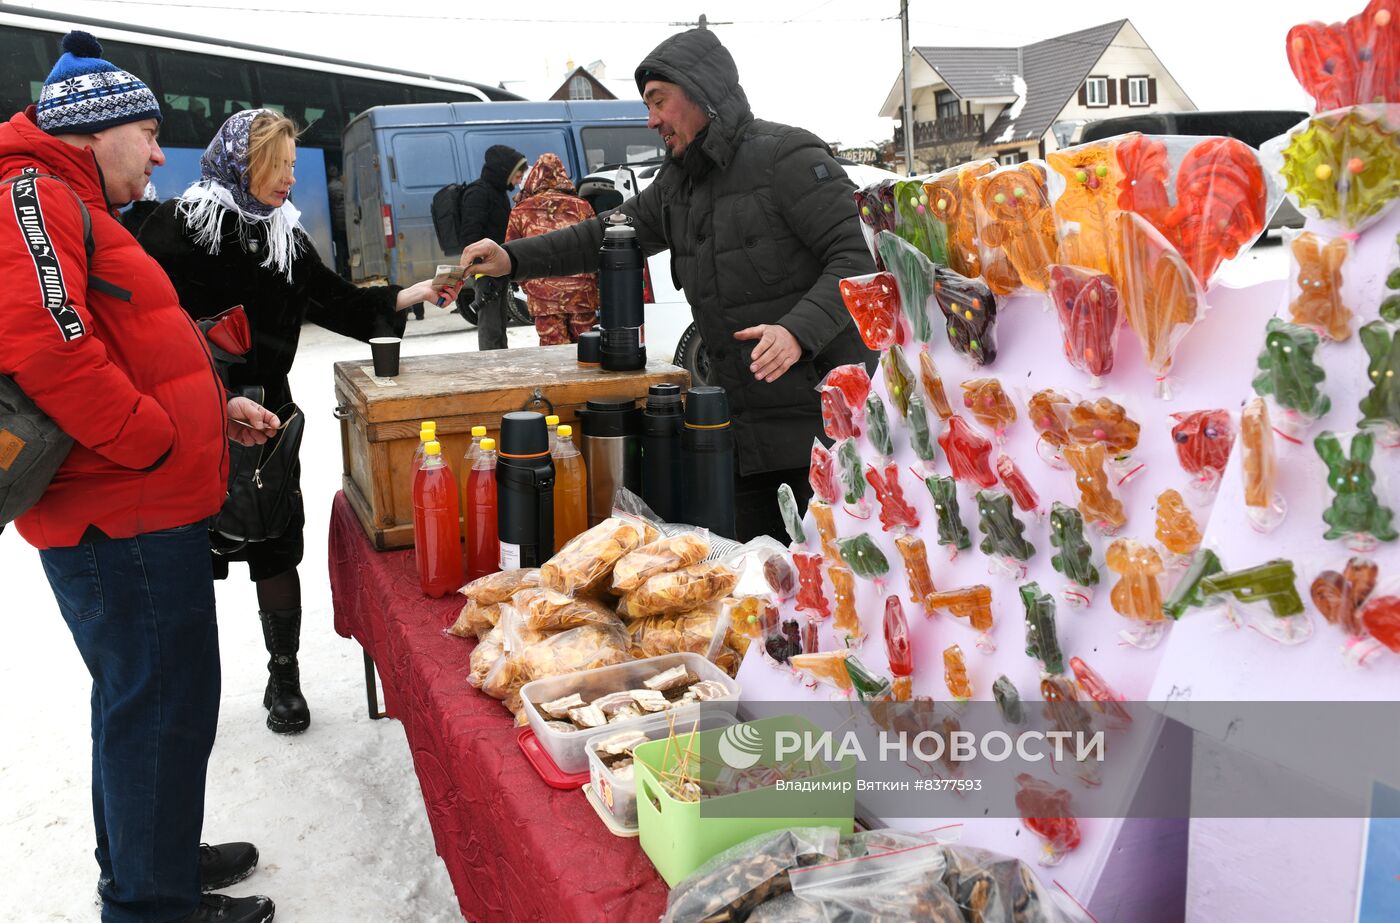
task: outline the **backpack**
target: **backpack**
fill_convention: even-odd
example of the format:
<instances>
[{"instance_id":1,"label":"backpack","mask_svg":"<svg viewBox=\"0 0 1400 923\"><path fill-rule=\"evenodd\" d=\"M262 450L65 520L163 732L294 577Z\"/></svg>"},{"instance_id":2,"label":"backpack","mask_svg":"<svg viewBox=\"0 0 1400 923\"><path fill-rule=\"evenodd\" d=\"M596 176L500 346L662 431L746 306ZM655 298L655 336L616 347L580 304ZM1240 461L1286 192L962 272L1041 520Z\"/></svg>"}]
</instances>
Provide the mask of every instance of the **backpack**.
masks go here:
<instances>
[{"instance_id":1,"label":"backpack","mask_svg":"<svg viewBox=\"0 0 1400 923\"><path fill-rule=\"evenodd\" d=\"M441 188L434 194L431 204L431 216L438 243L444 253L449 254L459 251L467 244L461 240L462 232L459 217L459 203L466 184L452 183Z\"/></svg>"},{"instance_id":2,"label":"backpack","mask_svg":"<svg viewBox=\"0 0 1400 923\"><path fill-rule=\"evenodd\" d=\"M38 502L69 453L73 440L33 403L10 377L0 375L0 530ZM95 248L89 211L77 193L58 177L38 172L37 168L27 167L18 175L0 181L0 189L20 182L33 182L40 178L51 179L68 189L78 204L83 219L84 243L89 269ZM88 273L89 288L126 300L130 299L131 293Z\"/></svg>"}]
</instances>

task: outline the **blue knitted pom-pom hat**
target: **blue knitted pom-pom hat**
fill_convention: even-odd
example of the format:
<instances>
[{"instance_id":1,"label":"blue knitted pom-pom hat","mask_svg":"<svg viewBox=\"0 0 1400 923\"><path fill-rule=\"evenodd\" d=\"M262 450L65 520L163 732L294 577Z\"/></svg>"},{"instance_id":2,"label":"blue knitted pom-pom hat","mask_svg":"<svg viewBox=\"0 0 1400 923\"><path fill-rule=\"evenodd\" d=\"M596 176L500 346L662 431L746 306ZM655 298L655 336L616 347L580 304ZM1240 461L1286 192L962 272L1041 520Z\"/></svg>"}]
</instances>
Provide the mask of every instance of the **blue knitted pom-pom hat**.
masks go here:
<instances>
[{"instance_id":1,"label":"blue knitted pom-pom hat","mask_svg":"<svg viewBox=\"0 0 1400 923\"><path fill-rule=\"evenodd\" d=\"M40 129L51 134L92 134L107 128L141 120L162 118L159 105L153 93L140 79L101 58L102 48L95 36L81 31L72 31L62 39L63 52L44 84L37 106L37 119Z\"/></svg>"}]
</instances>

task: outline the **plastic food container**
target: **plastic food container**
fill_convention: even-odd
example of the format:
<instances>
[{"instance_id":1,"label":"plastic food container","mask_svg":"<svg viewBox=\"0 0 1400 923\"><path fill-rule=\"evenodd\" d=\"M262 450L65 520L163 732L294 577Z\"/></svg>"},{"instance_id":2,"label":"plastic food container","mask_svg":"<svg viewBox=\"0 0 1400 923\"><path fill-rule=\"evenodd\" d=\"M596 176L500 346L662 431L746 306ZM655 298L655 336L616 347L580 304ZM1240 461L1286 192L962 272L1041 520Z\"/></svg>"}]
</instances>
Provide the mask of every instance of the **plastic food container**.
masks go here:
<instances>
[{"instance_id":1,"label":"plastic food container","mask_svg":"<svg viewBox=\"0 0 1400 923\"><path fill-rule=\"evenodd\" d=\"M659 740L640 745L635 752L636 800L640 845L668 886L674 887L716 854L754 836L790 827L837 827L844 836L853 830L856 759L849 754L836 766L815 759L804 779L826 783L827 792L817 795L789 792L775 803L773 786L692 802L674 800L658 781L660 773L674 768L679 749ZM677 734L681 748L716 754L721 758L701 762L702 775L710 779L724 771L720 763L727 760L724 746L716 738L771 740L777 731L818 734L822 730L809 720L796 716L778 716L749 722L726 729L698 732L696 746L690 748L687 734ZM777 807L783 816L771 817ZM702 804L712 808L702 814Z\"/></svg>"},{"instance_id":2,"label":"plastic food container","mask_svg":"<svg viewBox=\"0 0 1400 923\"><path fill-rule=\"evenodd\" d=\"M589 767L584 745L592 738L624 730L634 730L654 716L646 715L593 729L563 732L547 726L548 717L537 706L575 693L590 701L610 693L643 687L644 681L666 670L682 665L702 680L712 680L723 684L729 692L725 696L703 703L711 710L723 709L733 713L737 708L741 687L724 672L700 655L689 652L670 654L532 681L521 689L523 706L537 739L562 773L586 772ZM692 721L701 713L700 704L695 704L667 710L663 715L673 715L678 723L687 718Z\"/></svg>"},{"instance_id":3,"label":"plastic food container","mask_svg":"<svg viewBox=\"0 0 1400 923\"><path fill-rule=\"evenodd\" d=\"M609 813L617 825L635 832L637 827L636 784L635 768L632 778L619 778L605 764L598 752L598 745L614 735L610 733L595 736L585 744L592 789L599 802ZM671 718L667 712L653 715L619 733L641 733L651 740L668 738L673 721L677 737L688 735L694 727L700 731L719 729L738 723L736 717L722 706L718 708L702 708L697 722L696 716Z\"/></svg>"}]
</instances>

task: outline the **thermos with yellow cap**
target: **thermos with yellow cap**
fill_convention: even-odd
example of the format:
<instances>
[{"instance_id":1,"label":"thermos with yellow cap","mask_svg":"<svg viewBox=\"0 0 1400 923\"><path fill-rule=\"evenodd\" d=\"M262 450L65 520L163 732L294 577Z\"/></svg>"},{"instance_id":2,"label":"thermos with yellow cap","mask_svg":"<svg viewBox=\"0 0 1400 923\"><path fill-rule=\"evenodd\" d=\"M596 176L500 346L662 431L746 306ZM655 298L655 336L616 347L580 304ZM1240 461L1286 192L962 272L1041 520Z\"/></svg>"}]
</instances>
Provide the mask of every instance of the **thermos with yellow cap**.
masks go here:
<instances>
[{"instance_id":1,"label":"thermos with yellow cap","mask_svg":"<svg viewBox=\"0 0 1400 923\"><path fill-rule=\"evenodd\" d=\"M713 533L730 539L737 538L734 445L727 396L723 388L716 386L700 386L689 389L686 396L684 429L681 436L683 485L682 513L684 522L706 528Z\"/></svg>"},{"instance_id":2,"label":"thermos with yellow cap","mask_svg":"<svg viewBox=\"0 0 1400 923\"><path fill-rule=\"evenodd\" d=\"M500 565L502 570L540 566L553 555L554 526L553 493L555 474L544 415L522 411L504 414L501 423L501 437L496 470L498 498L498 532L501 552Z\"/></svg>"}]
</instances>

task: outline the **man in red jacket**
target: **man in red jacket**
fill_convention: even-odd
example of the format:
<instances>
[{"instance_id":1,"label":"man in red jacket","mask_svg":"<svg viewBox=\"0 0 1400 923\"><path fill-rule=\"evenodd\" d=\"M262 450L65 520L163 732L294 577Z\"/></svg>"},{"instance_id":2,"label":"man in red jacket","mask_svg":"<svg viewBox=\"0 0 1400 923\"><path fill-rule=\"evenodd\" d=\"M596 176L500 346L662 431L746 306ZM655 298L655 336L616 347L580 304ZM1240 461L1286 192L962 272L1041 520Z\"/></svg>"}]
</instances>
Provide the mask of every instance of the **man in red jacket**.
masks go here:
<instances>
[{"instance_id":1,"label":"man in red jacket","mask_svg":"<svg viewBox=\"0 0 1400 923\"><path fill-rule=\"evenodd\" d=\"M279 424L275 416L243 397L228 401L201 336L180 306L171 282L114 216L113 209L139 198L153 169L165 161L156 139L162 114L154 96L142 81L101 59L101 47L89 34L73 32L34 106L0 124L0 180L15 179L0 188L0 271L8 290L0 305L0 373L10 376L76 443L43 497L15 521L19 532L37 549L64 619L92 676L93 802L104 923L220 920L226 923L266 923L274 912L267 898L234 898L200 892L245 878L257 863L251 844L200 845L206 769L217 726L220 666L206 522L221 506L226 490L228 436L250 445L266 441ZM90 224L90 259L84 214Z\"/></svg>"}]
</instances>

